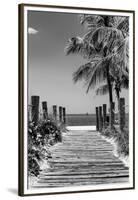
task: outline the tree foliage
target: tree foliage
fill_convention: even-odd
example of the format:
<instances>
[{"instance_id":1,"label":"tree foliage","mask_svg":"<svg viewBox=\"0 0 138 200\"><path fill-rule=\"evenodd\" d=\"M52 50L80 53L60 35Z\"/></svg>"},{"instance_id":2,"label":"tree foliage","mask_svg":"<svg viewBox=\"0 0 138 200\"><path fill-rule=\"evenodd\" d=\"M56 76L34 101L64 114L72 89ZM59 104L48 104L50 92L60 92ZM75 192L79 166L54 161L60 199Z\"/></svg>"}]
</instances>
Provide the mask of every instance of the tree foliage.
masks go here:
<instances>
[{"instance_id":1,"label":"tree foliage","mask_svg":"<svg viewBox=\"0 0 138 200\"><path fill-rule=\"evenodd\" d=\"M87 15L83 14L85 15L80 15L80 23L86 27L86 34L82 38L77 36L69 39L65 49L66 55L77 53L84 57L88 62L79 67L77 71L73 74L73 78L74 82L82 80L84 81L87 88L87 93L90 88L94 88L98 83L106 82L105 81L107 77L106 68L108 65L109 76L108 74L110 82L114 82L115 87L117 87L117 81L120 81L120 85L119 90L120 91L122 87L128 88L129 66L129 17L111 16L91 15ZM102 87L97 92L97 94L102 94ZM105 90L103 86L103 94Z\"/></svg>"}]
</instances>

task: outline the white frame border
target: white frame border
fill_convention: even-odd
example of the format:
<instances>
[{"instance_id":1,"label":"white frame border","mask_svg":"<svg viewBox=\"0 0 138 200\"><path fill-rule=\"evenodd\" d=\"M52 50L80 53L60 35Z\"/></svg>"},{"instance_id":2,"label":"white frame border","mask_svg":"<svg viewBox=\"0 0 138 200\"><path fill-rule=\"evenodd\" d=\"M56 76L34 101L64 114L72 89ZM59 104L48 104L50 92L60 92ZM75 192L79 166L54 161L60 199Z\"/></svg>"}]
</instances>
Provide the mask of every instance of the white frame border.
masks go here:
<instances>
[{"instance_id":1,"label":"white frame border","mask_svg":"<svg viewBox=\"0 0 138 200\"><path fill-rule=\"evenodd\" d=\"M96 10L78 9L70 8L48 7L42 7L36 6L34 7L25 5L24 10L24 41L24 194L37 194L56 193L69 192L78 191L78 192L91 190L90 191L95 190L99 191L100 190L109 190L125 188L133 188L133 135L133 128L134 130L133 123L133 95L134 97L133 90L133 67L134 63L133 58L133 28L134 24L133 19L133 13L123 12L112 11L108 11L105 9L106 11L98 9ZM27 14L29 10L34 11L43 11L69 13L74 13L78 14L82 13L93 14L114 15L125 16L129 16L130 18L130 66L131 68L129 76L130 80L129 99L129 111L130 115L129 122L129 134L130 138L129 147L130 155L130 159L129 159L131 164L129 169L130 175L130 183L122 184L113 184L90 186L77 186L69 187L55 188L33 189L27 189L27 129L28 131L27 122L27 91L28 91L27 86L27 54L27 47L28 33L27 26L28 28L27 21Z\"/></svg>"}]
</instances>

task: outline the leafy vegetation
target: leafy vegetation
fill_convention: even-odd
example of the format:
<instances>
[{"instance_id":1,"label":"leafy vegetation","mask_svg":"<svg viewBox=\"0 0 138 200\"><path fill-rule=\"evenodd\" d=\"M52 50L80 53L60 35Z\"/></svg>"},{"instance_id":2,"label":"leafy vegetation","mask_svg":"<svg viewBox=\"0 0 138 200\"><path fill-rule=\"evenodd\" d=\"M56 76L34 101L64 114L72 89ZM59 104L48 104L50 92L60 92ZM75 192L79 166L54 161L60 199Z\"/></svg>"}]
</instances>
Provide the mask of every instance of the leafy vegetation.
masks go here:
<instances>
[{"instance_id":1,"label":"leafy vegetation","mask_svg":"<svg viewBox=\"0 0 138 200\"><path fill-rule=\"evenodd\" d=\"M41 163L42 161L52 157L50 152L49 150L49 146L53 145L58 142L61 142L62 140L60 128L60 126L55 122L51 119L47 119L49 120L40 120L36 126L33 122L29 122L28 127L28 169L29 175L38 176L41 170ZM62 127L63 129L63 124Z\"/></svg>"},{"instance_id":2,"label":"leafy vegetation","mask_svg":"<svg viewBox=\"0 0 138 200\"><path fill-rule=\"evenodd\" d=\"M117 152L119 156L124 155L124 156L128 156L129 154L129 132L127 128L126 128L122 131L121 131L118 129L114 127L113 127L111 131L108 126L107 128L102 130L102 135L104 135L106 137L114 140L117 146Z\"/></svg>"}]
</instances>

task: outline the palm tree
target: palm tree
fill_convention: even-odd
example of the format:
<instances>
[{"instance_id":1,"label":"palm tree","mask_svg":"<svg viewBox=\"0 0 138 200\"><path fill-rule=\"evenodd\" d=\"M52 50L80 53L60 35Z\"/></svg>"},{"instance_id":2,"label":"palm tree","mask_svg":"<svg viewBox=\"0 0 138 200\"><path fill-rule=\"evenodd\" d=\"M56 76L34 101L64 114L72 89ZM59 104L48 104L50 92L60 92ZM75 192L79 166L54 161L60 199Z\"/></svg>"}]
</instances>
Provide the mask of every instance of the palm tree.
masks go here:
<instances>
[{"instance_id":1,"label":"palm tree","mask_svg":"<svg viewBox=\"0 0 138 200\"><path fill-rule=\"evenodd\" d=\"M69 40L65 50L67 55L77 53L81 54L84 58L88 60L89 62L83 65L73 74L73 78L74 82L76 82L83 79L87 87L87 93L90 88L94 88L98 84L106 81L107 83L109 95L110 109L111 119L112 117L112 101L113 103L112 86L113 88L112 82L111 69L113 64L118 64L122 70L122 71L126 69L126 58L124 58L126 55L126 38L125 38L127 34L125 33L126 29L124 29L123 24L124 20L127 25L127 18L125 17L103 16L89 15L81 15L80 20L81 24L85 24L87 27L87 32L82 38L78 37L74 37ZM112 129L112 118L110 125Z\"/></svg>"},{"instance_id":2,"label":"palm tree","mask_svg":"<svg viewBox=\"0 0 138 200\"><path fill-rule=\"evenodd\" d=\"M128 73L127 71L122 73L120 69L120 68L115 67L117 68L112 68L112 71L110 72L111 78L111 82L112 86L115 91L118 104L118 110L119 112L119 107L120 93L122 88L127 89L129 88L129 84ZM109 92L107 83L104 83L104 84L97 88L95 92L96 92L96 95L104 95L109 93L107 92Z\"/></svg>"}]
</instances>

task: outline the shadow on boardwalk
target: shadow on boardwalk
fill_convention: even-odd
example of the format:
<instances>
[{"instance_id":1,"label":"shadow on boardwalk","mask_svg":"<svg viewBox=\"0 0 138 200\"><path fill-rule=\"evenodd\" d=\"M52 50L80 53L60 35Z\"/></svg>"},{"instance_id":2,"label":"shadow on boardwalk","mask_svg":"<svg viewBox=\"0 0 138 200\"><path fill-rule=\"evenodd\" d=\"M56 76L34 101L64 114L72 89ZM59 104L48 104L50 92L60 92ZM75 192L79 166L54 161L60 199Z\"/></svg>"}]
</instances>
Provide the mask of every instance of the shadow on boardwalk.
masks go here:
<instances>
[{"instance_id":1,"label":"shadow on boardwalk","mask_svg":"<svg viewBox=\"0 0 138 200\"><path fill-rule=\"evenodd\" d=\"M67 133L63 134L63 142L51 147L52 157L49 161L51 167L42 171L39 176L37 182L33 188L54 187L74 186L89 185L103 184L114 183L121 183L128 182L129 177L129 173L128 168L124 166L122 162L116 157L113 154L113 146L105 140L95 131L79 131L70 131Z\"/></svg>"}]
</instances>

